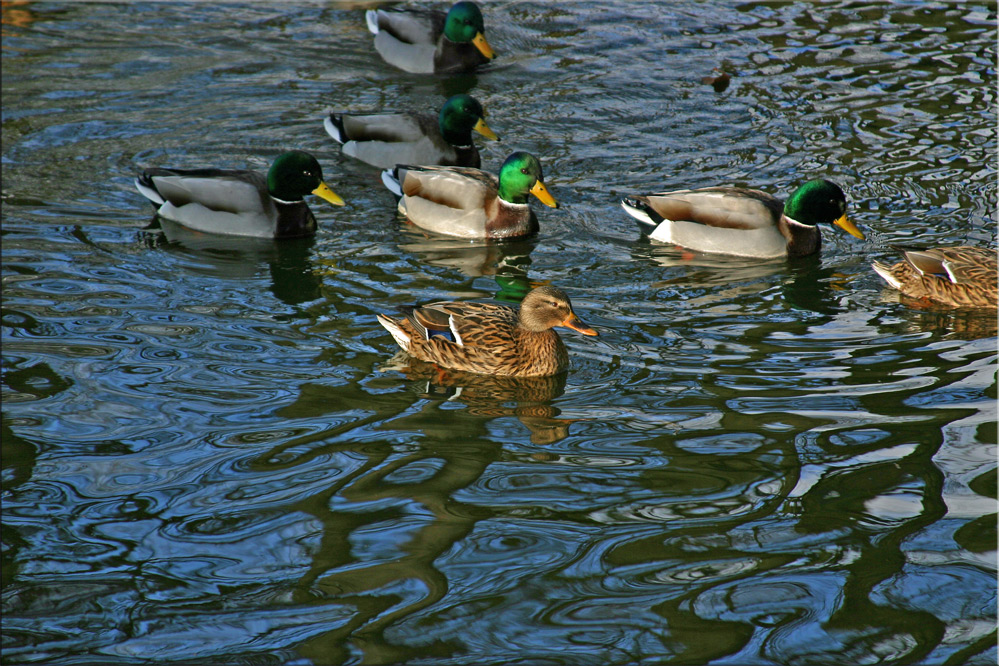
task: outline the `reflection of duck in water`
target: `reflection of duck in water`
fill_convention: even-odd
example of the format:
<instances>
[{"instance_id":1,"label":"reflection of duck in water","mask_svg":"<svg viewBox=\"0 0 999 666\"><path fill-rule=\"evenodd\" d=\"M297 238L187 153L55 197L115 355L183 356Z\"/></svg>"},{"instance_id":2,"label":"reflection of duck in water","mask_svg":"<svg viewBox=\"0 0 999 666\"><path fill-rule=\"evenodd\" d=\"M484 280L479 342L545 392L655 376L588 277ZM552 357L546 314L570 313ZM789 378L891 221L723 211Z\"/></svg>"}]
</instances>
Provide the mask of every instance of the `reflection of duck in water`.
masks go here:
<instances>
[{"instance_id":1,"label":"reflection of duck in water","mask_svg":"<svg viewBox=\"0 0 999 666\"><path fill-rule=\"evenodd\" d=\"M191 230L167 219L157 217L144 229L143 240L149 247L180 255L192 262L191 270L228 279L258 279L268 268L272 277L271 292L283 302L292 305L319 299L322 277L313 262L315 237L281 240L207 234Z\"/></svg>"},{"instance_id":2,"label":"reflection of duck in water","mask_svg":"<svg viewBox=\"0 0 999 666\"><path fill-rule=\"evenodd\" d=\"M556 374L567 369L569 364L568 354L554 327L563 326L594 337L597 332L585 326L573 312L568 296L561 290L548 285L529 291L518 310L503 305L473 302L437 302L417 307L404 317L395 319L380 314L377 319L391 334L400 347L415 357L448 368L484 374L523 376L540 376Z\"/></svg>"},{"instance_id":3,"label":"reflection of duck in water","mask_svg":"<svg viewBox=\"0 0 999 666\"><path fill-rule=\"evenodd\" d=\"M579 419L558 419L561 411L550 403L564 393L568 373L537 377L520 377L485 375L452 370L443 370L436 365L415 359L403 352L399 352L381 368L402 372L410 380L425 381L427 397L467 404L469 414L494 418L515 417L530 430L532 444L548 444L558 442L568 436L570 424Z\"/></svg>"},{"instance_id":4,"label":"reflection of duck in water","mask_svg":"<svg viewBox=\"0 0 999 666\"><path fill-rule=\"evenodd\" d=\"M433 234L428 235L417 228L408 225L403 231L398 247L417 256L423 261L431 265L456 269L468 277L497 276L513 277L518 276L526 276L531 260L530 255L537 243L536 239L524 239L497 243L484 240L471 241L440 236Z\"/></svg>"}]
</instances>

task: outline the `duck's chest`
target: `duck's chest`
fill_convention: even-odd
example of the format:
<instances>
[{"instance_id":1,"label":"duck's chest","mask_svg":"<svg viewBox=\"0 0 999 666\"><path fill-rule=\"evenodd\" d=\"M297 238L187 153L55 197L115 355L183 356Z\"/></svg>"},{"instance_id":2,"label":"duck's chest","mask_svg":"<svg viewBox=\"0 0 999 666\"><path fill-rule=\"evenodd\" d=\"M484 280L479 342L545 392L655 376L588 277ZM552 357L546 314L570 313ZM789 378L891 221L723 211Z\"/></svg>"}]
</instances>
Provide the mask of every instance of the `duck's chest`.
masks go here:
<instances>
[{"instance_id":1,"label":"duck's chest","mask_svg":"<svg viewBox=\"0 0 999 666\"><path fill-rule=\"evenodd\" d=\"M497 197L487 203L486 212L485 234L487 238L498 239L507 239L528 236L537 233L539 226L536 216L528 204L512 204Z\"/></svg>"}]
</instances>

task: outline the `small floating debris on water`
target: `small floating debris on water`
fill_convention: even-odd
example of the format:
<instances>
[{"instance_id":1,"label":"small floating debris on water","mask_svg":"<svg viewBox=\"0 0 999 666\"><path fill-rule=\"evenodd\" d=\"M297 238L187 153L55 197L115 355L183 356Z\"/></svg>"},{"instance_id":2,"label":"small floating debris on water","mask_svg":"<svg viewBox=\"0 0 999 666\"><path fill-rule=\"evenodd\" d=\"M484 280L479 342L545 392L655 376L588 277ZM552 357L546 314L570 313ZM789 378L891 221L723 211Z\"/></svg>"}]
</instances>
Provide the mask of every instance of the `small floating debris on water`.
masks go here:
<instances>
[{"instance_id":1,"label":"small floating debris on water","mask_svg":"<svg viewBox=\"0 0 999 666\"><path fill-rule=\"evenodd\" d=\"M730 82L730 75L722 70L720 67L716 67L712 71L713 76L706 76L701 79L701 83L712 85L712 86L716 92L723 92L728 86Z\"/></svg>"}]
</instances>

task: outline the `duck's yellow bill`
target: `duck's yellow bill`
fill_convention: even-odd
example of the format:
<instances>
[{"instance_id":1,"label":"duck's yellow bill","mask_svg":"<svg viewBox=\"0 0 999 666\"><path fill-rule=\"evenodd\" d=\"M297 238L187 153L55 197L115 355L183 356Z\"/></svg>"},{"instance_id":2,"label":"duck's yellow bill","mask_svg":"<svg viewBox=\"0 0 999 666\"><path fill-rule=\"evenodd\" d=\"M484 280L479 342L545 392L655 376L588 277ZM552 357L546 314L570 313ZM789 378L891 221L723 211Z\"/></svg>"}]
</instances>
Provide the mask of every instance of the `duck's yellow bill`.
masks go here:
<instances>
[{"instance_id":1,"label":"duck's yellow bill","mask_svg":"<svg viewBox=\"0 0 999 666\"><path fill-rule=\"evenodd\" d=\"M841 217L834 221L834 224L838 226L850 234L860 239L864 239L865 238L863 234L847 217L845 212Z\"/></svg>"},{"instance_id":2,"label":"duck's yellow bill","mask_svg":"<svg viewBox=\"0 0 999 666\"><path fill-rule=\"evenodd\" d=\"M553 208L558 208L558 204L549 192L542 181L538 180L530 190L530 192L540 200L544 204Z\"/></svg>"},{"instance_id":3,"label":"duck's yellow bill","mask_svg":"<svg viewBox=\"0 0 999 666\"><path fill-rule=\"evenodd\" d=\"M480 118L473 128L473 130L490 140L499 141L499 137L488 126L483 118Z\"/></svg>"},{"instance_id":4,"label":"duck's yellow bill","mask_svg":"<svg viewBox=\"0 0 999 666\"><path fill-rule=\"evenodd\" d=\"M597 331L585 325L576 315L571 313L560 325L564 327L569 328L587 336L596 336L598 335Z\"/></svg>"},{"instance_id":5,"label":"duck's yellow bill","mask_svg":"<svg viewBox=\"0 0 999 666\"><path fill-rule=\"evenodd\" d=\"M319 186L311 192L312 194L317 195L331 204L341 206L345 205L344 201L341 197L331 190L327 184L321 181Z\"/></svg>"},{"instance_id":6,"label":"duck's yellow bill","mask_svg":"<svg viewBox=\"0 0 999 666\"><path fill-rule=\"evenodd\" d=\"M490 46L483 33L478 32L473 39L472 42L485 58L490 59L495 58L495 54L491 46Z\"/></svg>"}]
</instances>

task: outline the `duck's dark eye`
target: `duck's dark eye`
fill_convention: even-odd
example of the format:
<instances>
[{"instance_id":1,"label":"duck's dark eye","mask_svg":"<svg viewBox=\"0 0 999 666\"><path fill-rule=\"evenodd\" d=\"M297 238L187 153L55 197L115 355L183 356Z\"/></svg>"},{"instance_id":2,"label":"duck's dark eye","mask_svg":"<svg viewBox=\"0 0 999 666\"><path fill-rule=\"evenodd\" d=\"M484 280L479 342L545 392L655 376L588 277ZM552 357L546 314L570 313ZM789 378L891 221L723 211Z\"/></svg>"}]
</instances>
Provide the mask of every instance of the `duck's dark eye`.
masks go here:
<instances>
[{"instance_id":1,"label":"duck's dark eye","mask_svg":"<svg viewBox=\"0 0 999 666\"><path fill-rule=\"evenodd\" d=\"M528 175L528 173L529 173L527 168L522 168L521 171L523 174Z\"/></svg>"}]
</instances>

